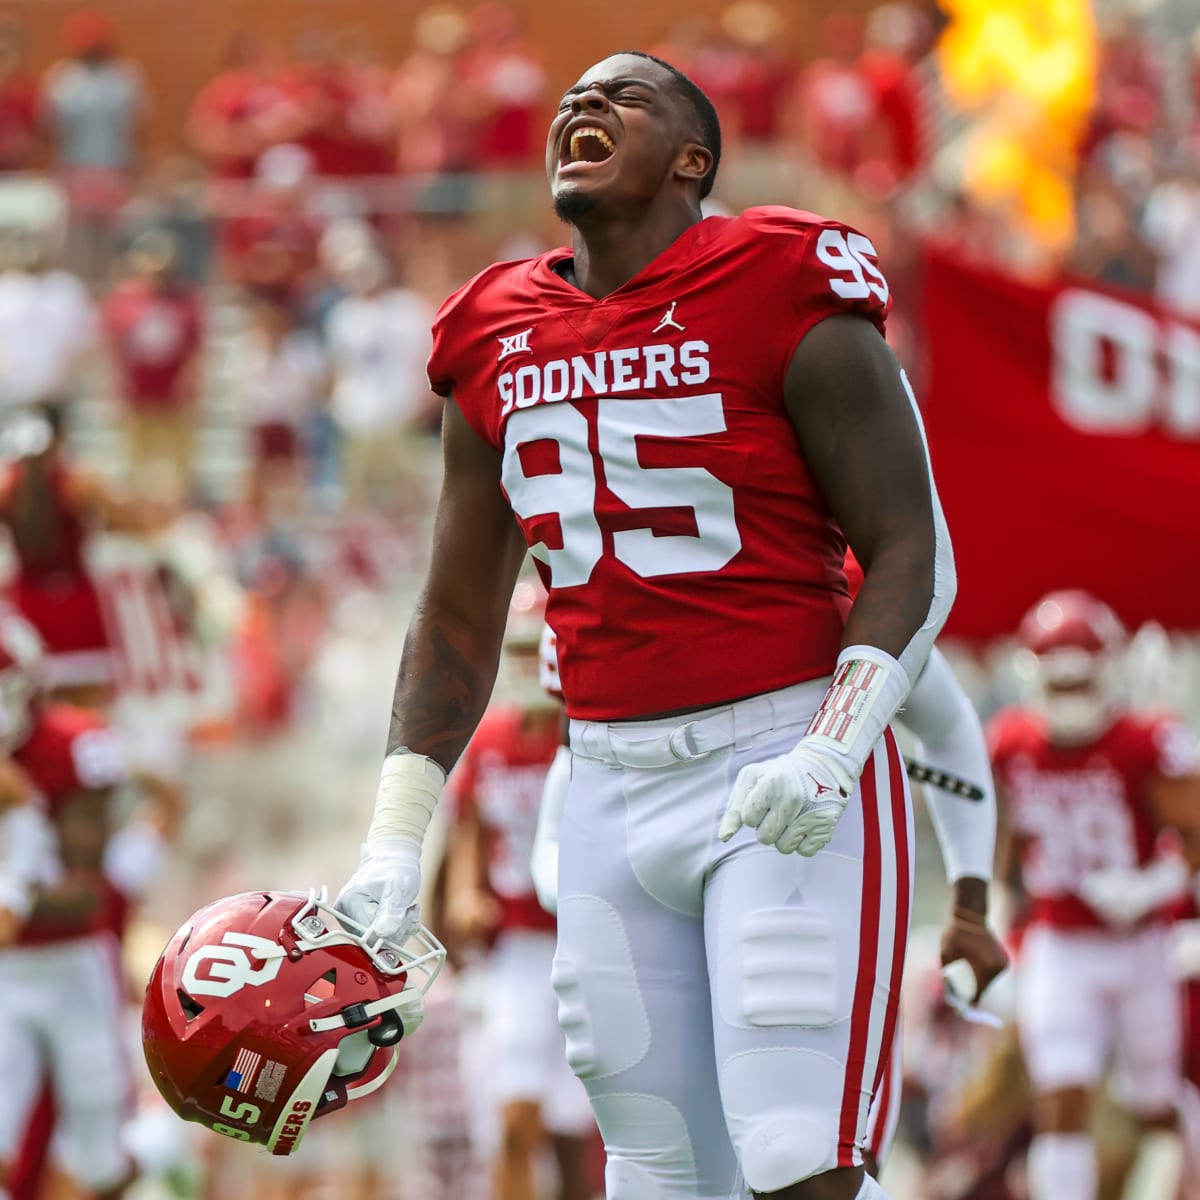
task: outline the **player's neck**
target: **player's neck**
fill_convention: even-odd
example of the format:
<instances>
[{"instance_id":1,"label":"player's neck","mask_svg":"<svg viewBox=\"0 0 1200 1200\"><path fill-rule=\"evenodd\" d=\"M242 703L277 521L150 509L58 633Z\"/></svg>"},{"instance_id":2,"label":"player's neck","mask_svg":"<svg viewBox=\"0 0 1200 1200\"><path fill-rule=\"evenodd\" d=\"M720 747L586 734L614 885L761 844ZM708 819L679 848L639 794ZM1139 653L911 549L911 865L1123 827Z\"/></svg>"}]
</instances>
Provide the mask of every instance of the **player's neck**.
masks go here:
<instances>
[{"instance_id":1,"label":"player's neck","mask_svg":"<svg viewBox=\"0 0 1200 1200\"><path fill-rule=\"evenodd\" d=\"M574 254L573 273L575 286L595 299L601 299L625 284L645 268L689 228L702 218L696 210L674 207L668 211L642 211L633 216L616 218L606 215L594 214L574 226L572 240Z\"/></svg>"}]
</instances>

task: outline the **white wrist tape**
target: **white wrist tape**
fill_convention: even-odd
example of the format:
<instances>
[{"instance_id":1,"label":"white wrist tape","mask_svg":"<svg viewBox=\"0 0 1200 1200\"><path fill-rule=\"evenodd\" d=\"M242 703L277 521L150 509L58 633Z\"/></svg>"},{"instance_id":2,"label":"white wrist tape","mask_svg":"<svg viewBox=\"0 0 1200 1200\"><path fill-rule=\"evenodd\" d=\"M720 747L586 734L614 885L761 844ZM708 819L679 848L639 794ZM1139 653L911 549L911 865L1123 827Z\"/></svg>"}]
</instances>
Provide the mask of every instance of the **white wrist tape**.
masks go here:
<instances>
[{"instance_id":1,"label":"white wrist tape","mask_svg":"<svg viewBox=\"0 0 1200 1200\"><path fill-rule=\"evenodd\" d=\"M406 837L421 845L435 808L445 784L445 771L435 762L426 756L405 751L395 751L386 758L382 768L373 817L367 836L367 843L390 837Z\"/></svg>"},{"instance_id":2,"label":"white wrist tape","mask_svg":"<svg viewBox=\"0 0 1200 1200\"><path fill-rule=\"evenodd\" d=\"M856 645L841 650L832 681L804 735L807 743L838 756L856 781L885 728L896 714L910 689L910 682L901 664L885 652L875 647Z\"/></svg>"}]
</instances>

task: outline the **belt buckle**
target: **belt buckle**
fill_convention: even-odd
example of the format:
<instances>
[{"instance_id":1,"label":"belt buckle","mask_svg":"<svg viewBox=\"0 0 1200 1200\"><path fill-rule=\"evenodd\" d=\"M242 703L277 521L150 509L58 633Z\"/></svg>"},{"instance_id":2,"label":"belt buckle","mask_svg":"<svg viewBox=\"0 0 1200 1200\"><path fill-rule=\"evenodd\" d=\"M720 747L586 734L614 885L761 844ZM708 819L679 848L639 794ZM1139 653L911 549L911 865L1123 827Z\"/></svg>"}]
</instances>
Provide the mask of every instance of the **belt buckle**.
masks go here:
<instances>
[{"instance_id":1,"label":"belt buckle","mask_svg":"<svg viewBox=\"0 0 1200 1200\"><path fill-rule=\"evenodd\" d=\"M689 761L704 757L710 752L701 750L695 738L694 733L698 726L698 722L692 721L679 726L672 730L667 739L669 748L673 757L678 761Z\"/></svg>"}]
</instances>

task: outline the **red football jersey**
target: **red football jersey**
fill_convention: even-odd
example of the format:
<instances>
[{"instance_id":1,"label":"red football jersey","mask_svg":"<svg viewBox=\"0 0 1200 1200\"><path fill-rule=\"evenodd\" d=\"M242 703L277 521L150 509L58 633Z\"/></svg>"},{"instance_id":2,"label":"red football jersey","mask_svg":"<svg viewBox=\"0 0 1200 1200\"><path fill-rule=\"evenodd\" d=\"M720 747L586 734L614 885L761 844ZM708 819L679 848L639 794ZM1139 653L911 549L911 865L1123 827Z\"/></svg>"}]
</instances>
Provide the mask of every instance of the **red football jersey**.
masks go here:
<instances>
[{"instance_id":1,"label":"red football jersey","mask_svg":"<svg viewBox=\"0 0 1200 1200\"><path fill-rule=\"evenodd\" d=\"M1196 744L1187 729L1169 716L1126 713L1094 743L1065 747L1051 744L1042 719L1029 711L1014 709L999 713L989 726L988 739L998 788L1020 850L1022 881L1031 901L1031 921L1060 927L1089 928L1107 925L1077 894L1084 876L1094 871L1142 866L1152 859L1159 831L1147 794L1147 784L1155 775L1178 777L1196 768Z\"/></svg>"},{"instance_id":2,"label":"red football jersey","mask_svg":"<svg viewBox=\"0 0 1200 1200\"><path fill-rule=\"evenodd\" d=\"M530 866L544 780L561 740L555 722L540 721L529 729L519 709L495 708L488 711L451 776L450 791L458 819L468 812L477 812L488 835L488 882L501 907L501 928L554 929L555 918L542 909L536 897Z\"/></svg>"},{"instance_id":3,"label":"red football jersey","mask_svg":"<svg viewBox=\"0 0 1200 1200\"><path fill-rule=\"evenodd\" d=\"M15 762L25 770L47 808L52 821L58 822L69 799L81 792L103 792L127 779L127 766L120 737L99 713L67 705L52 705L40 711L29 738L12 754ZM127 916L128 902L99 869L90 873L89 886L95 893L95 907L75 918L34 916L22 927L17 943L21 945L38 945L106 930L120 934Z\"/></svg>"},{"instance_id":4,"label":"red football jersey","mask_svg":"<svg viewBox=\"0 0 1200 1200\"><path fill-rule=\"evenodd\" d=\"M503 454L502 484L549 590L547 619L556 634L562 684L569 715L584 719L621 719L701 707L794 684L833 671L850 602L842 566L846 545L807 467L783 401L783 380L794 351L809 328L833 313L862 313L882 329L890 298L869 239L841 225L786 208L758 208L735 218L711 217L691 227L631 281L597 301L556 273L572 254L563 248L529 261L494 265L449 299L438 314L429 371L434 391L453 398L478 434Z\"/></svg>"}]
</instances>

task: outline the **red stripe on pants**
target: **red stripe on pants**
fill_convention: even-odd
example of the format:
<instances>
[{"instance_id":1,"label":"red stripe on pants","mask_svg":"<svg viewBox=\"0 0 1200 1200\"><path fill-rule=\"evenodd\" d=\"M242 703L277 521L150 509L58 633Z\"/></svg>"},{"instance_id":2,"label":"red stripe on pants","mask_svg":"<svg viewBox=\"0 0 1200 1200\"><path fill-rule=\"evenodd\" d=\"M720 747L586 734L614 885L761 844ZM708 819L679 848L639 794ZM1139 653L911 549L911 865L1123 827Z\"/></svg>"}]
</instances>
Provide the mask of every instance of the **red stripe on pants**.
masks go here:
<instances>
[{"instance_id":1,"label":"red stripe on pants","mask_svg":"<svg viewBox=\"0 0 1200 1200\"><path fill-rule=\"evenodd\" d=\"M850 1035L839 1131L838 1167L848 1167L854 1164L862 1090L866 1073L866 1060L879 946L878 916L881 902L881 840L878 791L875 780L875 750L860 780L860 789L864 820L862 907L860 919L859 960L850 1024Z\"/></svg>"}]
</instances>

